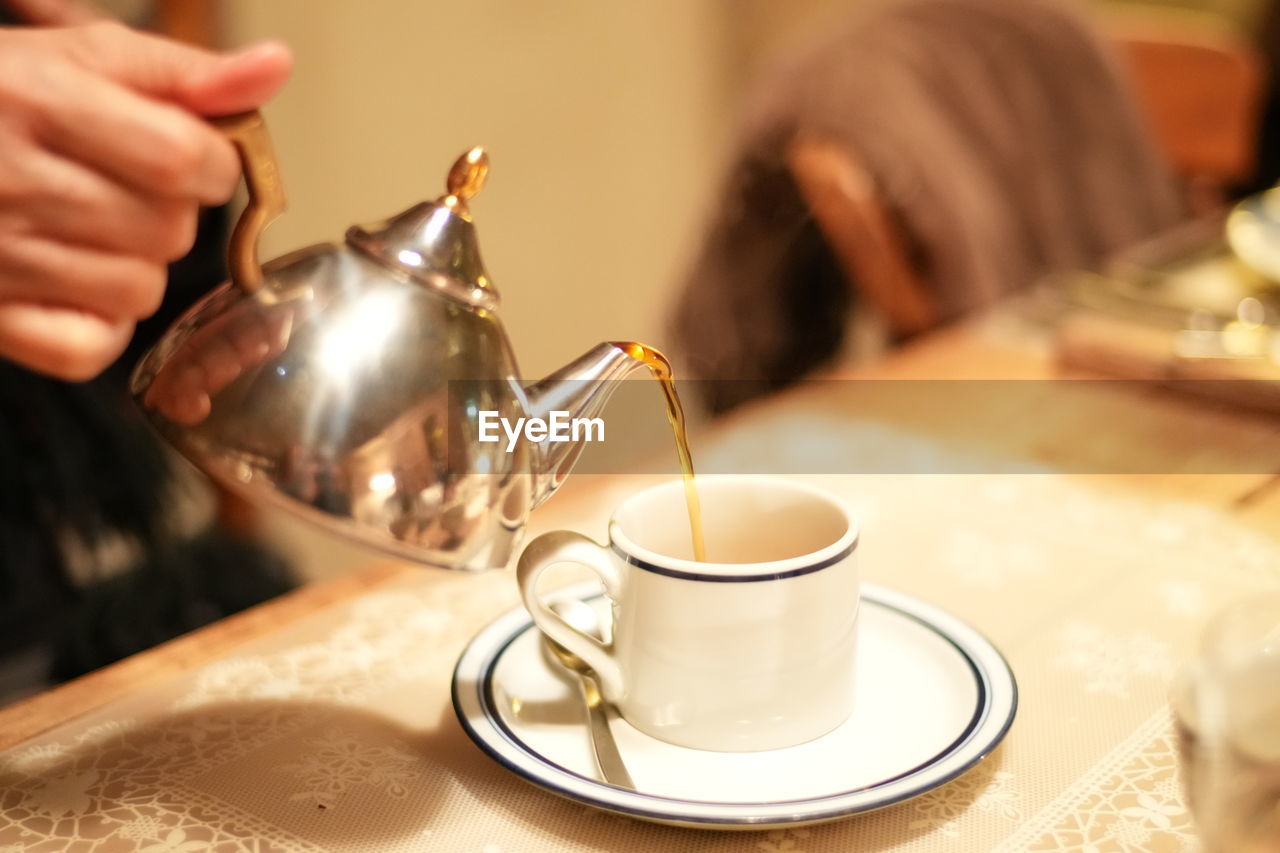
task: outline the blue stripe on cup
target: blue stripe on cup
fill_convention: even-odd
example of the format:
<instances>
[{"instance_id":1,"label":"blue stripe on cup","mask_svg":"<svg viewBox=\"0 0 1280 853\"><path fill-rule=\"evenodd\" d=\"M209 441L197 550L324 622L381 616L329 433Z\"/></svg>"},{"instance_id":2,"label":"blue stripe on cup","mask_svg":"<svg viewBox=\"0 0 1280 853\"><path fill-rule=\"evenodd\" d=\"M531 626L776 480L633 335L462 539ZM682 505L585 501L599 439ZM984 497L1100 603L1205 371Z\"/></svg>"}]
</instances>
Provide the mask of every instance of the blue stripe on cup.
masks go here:
<instances>
[{"instance_id":1,"label":"blue stripe on cup","mask_svg":"<svg viewBox=\"0 0 1280 853\"><path fill-rule=\"evenodd\" d=\"M827 568L844 560L852 554L858 545L858 538L855 537L848 547L839 553L814 564L779 572L755 574L719 574L684 571L657 565L639 558L622 550L618 545L611 543L611 548L618 557L627 563L640 569L664 576L685 580L724 583L759 582L780 580L808 574Z\"/></svg>"}]
</instances>

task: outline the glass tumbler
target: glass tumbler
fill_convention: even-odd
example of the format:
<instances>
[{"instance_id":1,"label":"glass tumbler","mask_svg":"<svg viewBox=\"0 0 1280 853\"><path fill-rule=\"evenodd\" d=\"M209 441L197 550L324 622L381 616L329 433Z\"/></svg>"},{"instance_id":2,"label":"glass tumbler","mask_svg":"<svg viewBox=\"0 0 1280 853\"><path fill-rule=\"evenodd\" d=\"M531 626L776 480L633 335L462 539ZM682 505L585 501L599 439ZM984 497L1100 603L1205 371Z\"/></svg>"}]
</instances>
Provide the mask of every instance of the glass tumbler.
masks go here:
<instances>
[{"instance_id":1,"label":"glass tumbler","mask_svg":"<svg viewBox=\"0 0 1280 853\"><path fill-rule=\"evenodd\" d=\"M1231 606L1214 618L1206 631L1197 658L1185 669L1174 695L1184 789L1207 853L1254 853L1258 851L1280 851L1280 590L1261 592Z\"/></svg>"}]
</instances>

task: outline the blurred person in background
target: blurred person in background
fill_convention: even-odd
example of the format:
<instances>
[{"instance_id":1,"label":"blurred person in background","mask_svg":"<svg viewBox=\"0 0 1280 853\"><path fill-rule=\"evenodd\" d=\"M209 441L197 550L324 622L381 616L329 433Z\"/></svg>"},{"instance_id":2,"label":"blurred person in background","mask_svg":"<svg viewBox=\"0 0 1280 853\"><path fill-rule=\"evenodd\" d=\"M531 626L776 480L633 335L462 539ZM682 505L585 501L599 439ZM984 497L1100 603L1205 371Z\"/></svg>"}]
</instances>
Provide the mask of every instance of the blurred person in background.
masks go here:
<instances>
[{"instance_id":1,"label":"blurred person in background","mask_svg":"<svg viewBox=\"0 0 1280 853\"><path fill-rule=\"evenodd\" d=\"M225 278L226 202L240 180L233 146L202 118L258 108L283 86L292 60L283 46L269 43L226 54L197 49L109 22L90 6L64 0L0 0L0 454L0 704L133 653L284 591L293 585L285 565L244 536L229 534L218 522L216 497L203 482L178 467L141 420L126 393L129 367L185 306Z\"/></svg>"},{"instance_id":2,"label":"blurred person in background","mask_svg":"<svg viewBox=\"0 0 1280 853\"><path fill-rule=\"evenodd\" d=\"M1218 213L1237 196L1280 180L1280 12L1274 0L901 0L835 3L841 15L795 44L754 81L743 102L727 175L669 320L673 349L690 378L721 380L696 384L706 408L717 415L834 365L868 359L1066 271L1102 269L1116 254L1169 234L1194 217ZM1140 54L1155 64L1139 65L1135 44L1157 48ZM1233 92L1205 67L1240 85Z\"/></svg>"},{"instance_id":3,"label":"blurred person in background","mask_svg":"<svg viewBox=\"0 0 1280 853\"><path fill-rule=\"evenodd\" d=\"M757 81L743 107L729 171L672 317L671 333L691 378L736 380L697 383L707 407L716 414L778 390L854 352L877 353L1022 292L1054 271L1096 268L1110 254L1169 230L1186 216L1174 174L1161 157L1109 41L1086 5L1072 0L899 0L850 6L849 15L788 54Z\"/></svg>"}]
</instances>

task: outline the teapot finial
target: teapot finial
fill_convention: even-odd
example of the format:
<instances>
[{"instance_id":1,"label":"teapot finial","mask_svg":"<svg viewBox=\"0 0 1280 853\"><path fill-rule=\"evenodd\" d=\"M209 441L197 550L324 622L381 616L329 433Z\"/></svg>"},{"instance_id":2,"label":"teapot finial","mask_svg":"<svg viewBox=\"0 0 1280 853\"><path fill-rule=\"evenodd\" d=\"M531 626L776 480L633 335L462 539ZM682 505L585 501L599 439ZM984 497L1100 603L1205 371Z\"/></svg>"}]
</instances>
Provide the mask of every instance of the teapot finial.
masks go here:
<instances>
[{"instance_id":1,"label":"teapot finial","mask_svg":"<svg viewBox=\"0 0 1280 853\"><path fill-rule=\"evenodd\" d=\"M446 203L453 200L464 205L483 188L489 168L489 158L487 152L481 147L477 146L464 153L453 165L449 172L446 183L448 195Z\"/></svg>"},{"instance_id":2,"label":"teapot finial","mask_svg":"<svg viewBox=\"0 0 1280 853\"><path fill-rule=\"evenodd\" d=\"M469 200L483 188L489 167L489 156L482 147L474 147L458 158L448 172L445 193L432 201L418 203L385 221L353 226L347 231L347 243L361 253L400 275L406 275L416 282L474 307L491 311L498 307L498 295L481 261Z\"/></svg>"}]
</instances>

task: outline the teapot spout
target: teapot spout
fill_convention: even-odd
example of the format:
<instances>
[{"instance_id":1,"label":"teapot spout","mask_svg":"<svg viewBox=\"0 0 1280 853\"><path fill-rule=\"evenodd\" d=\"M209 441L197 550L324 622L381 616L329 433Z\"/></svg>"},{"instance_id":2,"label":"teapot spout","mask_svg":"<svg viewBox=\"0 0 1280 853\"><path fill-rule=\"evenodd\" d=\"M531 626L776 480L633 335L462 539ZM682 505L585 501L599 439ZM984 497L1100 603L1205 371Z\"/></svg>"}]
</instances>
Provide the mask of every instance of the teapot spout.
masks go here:
<instances>
[{"instance_id":1,"label":"teapot spout","mask_svg":"<svg viewBox=\"0 0 1280 853\"><path fill-rule=\"evenodd\" d=\"M553 412L557 418L580 423L597 418L615 389L614 381L623 379L635 370L645 368L647 364L614 343L601 343L556 372L525 388L529 416L552 422ZM558 440L550 436L534 445L534 470L537 474L533 503L535 507L553 494L566 479L585 446L585 435L572 440ZM582 431L589 436L589 429Z\"/></svg>"}]
</instances>

